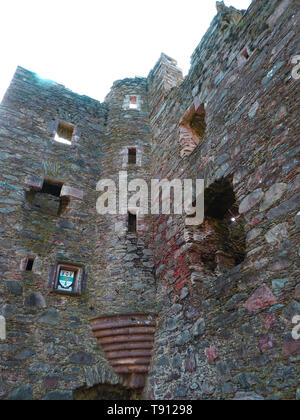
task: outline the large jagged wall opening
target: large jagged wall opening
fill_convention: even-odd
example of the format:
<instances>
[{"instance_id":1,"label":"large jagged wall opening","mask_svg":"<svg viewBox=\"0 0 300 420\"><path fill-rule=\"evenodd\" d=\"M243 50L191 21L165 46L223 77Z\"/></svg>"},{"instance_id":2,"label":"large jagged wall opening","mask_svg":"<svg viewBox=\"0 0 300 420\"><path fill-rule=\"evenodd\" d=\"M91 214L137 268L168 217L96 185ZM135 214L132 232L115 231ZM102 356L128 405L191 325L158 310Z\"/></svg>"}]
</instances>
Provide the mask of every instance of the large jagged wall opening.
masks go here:
<instances>
[{"instance_id":1,"label":"large jagged wall opening","mask_svg":"<svg viewBox=\"0 0 300 420\"><path fill-rule=\"evenodd\" d=\"M223 272L240 263L245 259L246 247L245 218L239 214L238 206L231 182L227 179L222 179L213 183L205 192L205 220L213 229L215 236L215 240L214 249L210 252L215 255L215 263L220 265L219 272Z\"/></svg>"}]
</instances>

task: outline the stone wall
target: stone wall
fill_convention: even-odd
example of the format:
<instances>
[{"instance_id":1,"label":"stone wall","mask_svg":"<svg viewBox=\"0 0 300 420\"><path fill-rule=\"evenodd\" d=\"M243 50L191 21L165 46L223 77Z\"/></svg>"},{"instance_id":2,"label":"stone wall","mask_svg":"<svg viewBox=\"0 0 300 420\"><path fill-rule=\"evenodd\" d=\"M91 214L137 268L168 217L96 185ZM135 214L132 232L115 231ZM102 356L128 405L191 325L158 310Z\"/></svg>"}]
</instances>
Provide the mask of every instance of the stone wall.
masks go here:
<instances>
[{"instance_id":1,"label":"stone wall","mask_svg":"<svg viewBox=\"0 0 300 420\"><path fill-rule=\"evenodd\" d=\"M42 79L19 67L1 106L1 206L0 210L1 224L1 313L6 319L6 340L1 342L1 396L9 399L20 398L72 398L72 390L85 385L89 386L103 382L114 384L120 383L120 379L114 375L91 332L89 320L101 311L101 306L97 302L97 285L103 278L97 278L99 267L95 244L99 239L99 221L95 209L97 195L95 187L102 173L101 160L107 143L105 136L108 106L86 97L77 95L57 84ZM67 296L52 292L48 281L51 266L59 262L83 266L87 275L81 296ZM72 197L64 214L57 216L58 198L31 190L32 179L45 179L61 182L76 189L80 198ZM75 135L71 146L54 141L55 129L59 120L75 126ZM24 262L28 256L35 258L32 271L25 271Z\"/></svg>"},{"instance_id":2,"label":"stone wall","mask_svg":"<svg viewBox=\"0 0 300 420\"><path fill-rule=\"evenodd\" d=\"M161 216L155 219L154 234L154 258L158 288L157 299L159 307L155 354L147 388L147 397L158 399L232 399L295 399L299 381L299 364L300 342L292 339L292 317L300 312L299 293L299 119L299 82L291 77L291 58L299 53L299 6L296 1L254 1L243 17L228 19L235 9L220 9L211 26L192 56L190 72L183 82L166 91L162 88L161 76L149 75L149 91L158 92L165 98L158 105L154 105L150 115L153 140L152 176L160 178L205 178L206 198L212 195L217 181L223 181L232 186L236 201L233 225L243 219L246 241L246 257L242 263L221 272L207 270L207 260L215 251L212 238L213 226L207 216L205 226L187 228L181 216ZM193 152L181 159L180 127L188 111L196 114L201 105L205 110L206 131ZM156 67L165 66L165 74L170 63L160 61Z\"/></svg>"}]
</instances>

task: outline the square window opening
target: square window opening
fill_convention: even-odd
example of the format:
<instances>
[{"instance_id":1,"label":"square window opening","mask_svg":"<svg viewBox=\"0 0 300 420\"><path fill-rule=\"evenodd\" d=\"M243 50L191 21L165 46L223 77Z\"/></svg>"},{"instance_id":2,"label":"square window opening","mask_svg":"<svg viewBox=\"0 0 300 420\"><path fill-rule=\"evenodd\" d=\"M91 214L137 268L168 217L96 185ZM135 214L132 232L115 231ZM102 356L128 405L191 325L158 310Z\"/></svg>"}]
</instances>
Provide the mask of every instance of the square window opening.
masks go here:
<instances>
[{"instance_id":1,"label":"square window opening","mask_svg":"<svg viewBox=\"0 0 300 420\"><path fill-rule=\"evenodd\" d=\"M137 100L137 96L130 96L130 101L129 108L132 109L137 109L138 107Z\"/></svg>"},{"instance_id":2,"label":"square window opening","mask_svg":"<svg viewBox=\"0 0 300 420\"><path fill-rule=\"evenodd\" d=\"M60 122L59 122L57 130L55 137L55 141L65 144L70 145L72 144L72 141L74 133L74 126L71 125L66 123Z\"/></svg>"},{"instance_id":3,"label":"square window opening","mask_svg":"<svg viewBox=\"0 0 300 420\"><path fill-rule=\"evenodd\" d=\"M48 180L44 180L43 186L41 192L42 193L49 194L56 197L60 197L61 192L63 184L64 183L55 182Z\"/></svg>"}]
</instances>

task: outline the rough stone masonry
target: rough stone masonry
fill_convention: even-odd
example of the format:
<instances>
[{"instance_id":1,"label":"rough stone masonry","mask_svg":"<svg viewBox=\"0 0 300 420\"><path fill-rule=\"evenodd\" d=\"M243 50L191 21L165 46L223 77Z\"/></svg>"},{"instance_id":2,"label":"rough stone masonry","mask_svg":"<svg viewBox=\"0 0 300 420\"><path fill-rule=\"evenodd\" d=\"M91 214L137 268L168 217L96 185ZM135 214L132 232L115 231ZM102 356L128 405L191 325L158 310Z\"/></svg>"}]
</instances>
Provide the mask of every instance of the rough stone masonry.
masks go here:
<instances>
[{"instance_id":1,"label":"rough stone masonry","mask_svg":"<svg viewBox=\"0 0 300 420\"><path fill-rule=\"evenodd\" d=\"M300 81L292 76L293 57L300 55L300 9L298 0L254 0L247 11L239 11L218 1L216 17L192 56L189 74L184 78L173 59L163 54L147 78L126 79L115 82L104 103L73 93L64 87L19 67L0 107L0 277L0 398L9 400L32 399L213 399L300 399L299 371L300 341L292 338L293 318L300 313L299 241L300 213L299 121ZM120 170L127 170L129 179L205 178L205 220L201 226L186 226L182 215L100 215L96 213L97 183L101 177L116 180ZM59 134L65 143L56 141Z\"/></svg>"}]
</instances>

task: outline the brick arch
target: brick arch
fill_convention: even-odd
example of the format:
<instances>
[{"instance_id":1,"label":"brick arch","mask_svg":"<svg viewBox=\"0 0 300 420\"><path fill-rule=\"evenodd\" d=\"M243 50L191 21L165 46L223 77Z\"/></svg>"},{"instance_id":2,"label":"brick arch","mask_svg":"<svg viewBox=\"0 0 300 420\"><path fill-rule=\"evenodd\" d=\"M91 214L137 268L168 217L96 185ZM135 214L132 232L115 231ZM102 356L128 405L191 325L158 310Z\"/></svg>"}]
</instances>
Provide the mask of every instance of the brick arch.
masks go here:
<instances>
[{"instance_id":1,"label":"brick arch","mask_svg":"<svg viewBox=\"0 0 300 420\"><path fill-rule=\"evenodd\" d=\"M190 155L198 144L200 143L205 133L206 128L205 113L205 109L204 104L200 104L196 109L194 103L188 110L185 114L180 123L179 130L180 154L182 158Z\"/></svg>"}]
</instances>

